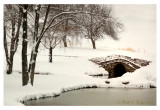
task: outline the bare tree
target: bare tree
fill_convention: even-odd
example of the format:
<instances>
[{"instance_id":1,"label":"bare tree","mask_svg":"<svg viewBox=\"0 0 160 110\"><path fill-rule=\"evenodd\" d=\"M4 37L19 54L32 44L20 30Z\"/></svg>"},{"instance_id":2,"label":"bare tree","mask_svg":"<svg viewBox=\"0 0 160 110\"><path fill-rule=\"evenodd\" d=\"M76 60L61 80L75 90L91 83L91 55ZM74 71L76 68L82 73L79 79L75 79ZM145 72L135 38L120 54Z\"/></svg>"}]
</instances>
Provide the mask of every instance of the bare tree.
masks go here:
<instances>
[{"instance_id":1,"label":"bare tree","mask_svg":"<svg viewBox=\"0 0 160 110\"><path fill-rule=\"evenodd\" d=\"M43 8L47 8L46 11L45 13L44 20L41 27L41 29L39 32L38 29L40 28L38 24L39 24L39 18L40 20L39 15L40 13L39 12L41 8L41 5L36 5L35 10L35 23L34 27L35 25L34 32L34 37L32 49L30 62L29 64L29 68L28 73L29 71L31 81L31 85L33 85L34 80L34 76L36 61L39 45L41 41L41 40L46 32L47 32L47 30L55 27L61 23L65 20L67 19L71 19L72 18L68 15L75 13L74 12L62 11L64 12L57 13L54 15L51 13L52 16L51 19L47 19L49 18L49 14L50 8L51 5L47 5L47 7L44 4ZM66 16L67 15L69 16Z\"/></svg>"},{"instance_id":2,"label":"bare tree","mask_svg":"<svg viewBox=\"0 0 160 110\"><path fill-rule=\"evenodd\" d=\"M79 26L75 25L75 23L71 20L73 19L67 19L65 20L60 24L58 28L60 29L62 33L66 33L68 34L64 34L64 35L61 41L62 41L62 42L65 48L66 47L68 46L68 38L67 36L74 38L79 35L82 33L80 33L81 29ZM64 4L61 4L57 5L53 5L52 10L50 10L55 12L55 14L65 12L74 12L72 13L73 15L81 13L85 10L82 10L84 6L85 5L79 4L77 5L73 4L75 5L71 4L66 4L68 5ZM68 16L67 14L66 16ZM79 28L79 32L78 30ZM60 18L61 20L61 17Z\"/></svg>"},{"instance_id":3,"label":"bare tree","mask_svg":"<svg viewBox=\"0 0 160 110\"><path fill-rule=\"evenodd\" d=\"M68 45L69 39L68 41L67 36L71 38L72 38L72 40L80 36L81 35L83 35L83 31L81 27L82 26L78 26L72 19L68 20L64 20L66 21L62 22L62 25L61 23L59 27L61 31L61 33L64 33L64 36L62 37L62 41L64 45L64 47L67 47Z\"/></svg>"},{"instance_id":4,"label":"bare tree","mask_svg":"<svg viewBox=\"0 0 160 110\"><path fill-rule=\"evenodd\" d=\"M95 48L96 50L96 40L101 39L99 38L104 38L104 35L107 35L116 40L118 40L118 34L123 28L123 24L117 19L113 17L112 12L112 8L113 7L104 5L88 4L90 5L86 5L85 10L88 12L80 14L82 15L76 16L75 22L79 25L81 25L84 30L85 34L86 32L85 38L90 39L94 50Z\"/></svg>"},{"instance_id":5,"label":"bare tree","mask_svg":"<svg viewBox=\"0 0 160 110\"><path fill-rule=\"evenodd\" d=\"M22 14L21 13L22 9L16 5L10 5L6 4L5 6L4 4L4 46L6 59L7 65L7 74L11 74L13 69L13 63L14 55L17 50L19 39L20 30L22 18ZM10 42L6 40L9 38L10 38ZM8 49L9 45L10 47L10 52Z\"/></svg>"},{"instance_id":6,"label":"bare tree","mask_svg":"<svg viewBox=\"0 0 160 110\"><path fill-rule=\"evenodd\" d=\"M42 45L47 49L49 49L49 62L52 63L52 54L53 56L52 52L53 54L53 49L61 42L63 34L62 36L62 33L58 32L54 30L51 30L47 32L46 33L43 38L42 41Z\"/></svg>"}]
</instances>

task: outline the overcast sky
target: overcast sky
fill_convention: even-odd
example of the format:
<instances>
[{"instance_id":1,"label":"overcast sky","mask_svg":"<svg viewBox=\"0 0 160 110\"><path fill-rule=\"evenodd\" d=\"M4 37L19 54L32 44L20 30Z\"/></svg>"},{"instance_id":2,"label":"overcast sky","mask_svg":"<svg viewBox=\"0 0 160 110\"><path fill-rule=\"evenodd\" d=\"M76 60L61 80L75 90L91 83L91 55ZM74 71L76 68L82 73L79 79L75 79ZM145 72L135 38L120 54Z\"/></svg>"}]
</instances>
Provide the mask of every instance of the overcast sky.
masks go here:
<instances>
[{"instance_id":1,"label":"overcast sky","mask_svg":"<svg viewBox=\"0 0 160 110\"><path fill-rule=\"evenodd\" d=\"M109 39L105 40L106 44L111 46L114 47L130 47L136 49L144 49L150 51L155 51L156 47L156 9L156 5L129 5L125 4L127 5L112 5L113 7L114 13L116 17L120 17L118 18L123 22L125 26L125 31L119 35L120 39L119 41L114 41Z\"/></svg>"}]
</instances>

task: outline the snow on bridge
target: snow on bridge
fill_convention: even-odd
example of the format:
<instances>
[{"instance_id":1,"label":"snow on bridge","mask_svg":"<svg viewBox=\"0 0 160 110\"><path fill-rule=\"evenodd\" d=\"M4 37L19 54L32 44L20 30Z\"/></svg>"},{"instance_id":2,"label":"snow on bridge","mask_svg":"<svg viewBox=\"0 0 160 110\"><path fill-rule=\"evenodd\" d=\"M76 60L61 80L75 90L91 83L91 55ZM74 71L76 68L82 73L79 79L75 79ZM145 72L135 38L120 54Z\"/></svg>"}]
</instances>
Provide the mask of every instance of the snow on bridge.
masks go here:
<instances>
[{"instance_id":1,"label":"snow on bridge","mask_svg":"<svg viewBox=\"0 0 160 110\"><path fill-rule=\"evenodd\" d=\"M97 64L101 66L99 67L103 67L107 72L108 70L109 76L109 78L119 77L123 75L124 73L129 72L133 72L137 69L141 68L141 67L149 65L149 64L151 61L144 60L135 58L127 57L129 56L119 55L112 55L110 56L97 58L93 58L89 60L92 61L92 62Z\"/></svg>"}]
</instances>

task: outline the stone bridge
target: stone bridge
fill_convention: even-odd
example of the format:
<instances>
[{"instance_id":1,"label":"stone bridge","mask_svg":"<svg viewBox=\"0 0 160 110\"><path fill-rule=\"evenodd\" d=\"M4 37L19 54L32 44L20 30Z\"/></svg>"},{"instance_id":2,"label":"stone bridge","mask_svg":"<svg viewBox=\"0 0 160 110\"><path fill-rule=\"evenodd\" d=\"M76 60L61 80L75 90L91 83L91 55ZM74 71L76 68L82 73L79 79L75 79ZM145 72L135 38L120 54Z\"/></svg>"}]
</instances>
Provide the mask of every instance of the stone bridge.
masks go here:
<instances>
[{"instance_id":1,"label":"stone bridge","mask_svg":"<svg viewBox=\"0 0 160 110\"><path fill-rule=\"evenodd\" d=\"M123 75L124 73L129 72L133 72L137 69L141 68L141 67L149 65L150 61L134 58L132 58L127 56L119 55L111 55L113 56L109 56L102 58L94 58L89 60L99 65L101 66L99 67L103 67L107 72L108 70L109 76L109 78L119 77Z\"/></svg>"}]
</instances>

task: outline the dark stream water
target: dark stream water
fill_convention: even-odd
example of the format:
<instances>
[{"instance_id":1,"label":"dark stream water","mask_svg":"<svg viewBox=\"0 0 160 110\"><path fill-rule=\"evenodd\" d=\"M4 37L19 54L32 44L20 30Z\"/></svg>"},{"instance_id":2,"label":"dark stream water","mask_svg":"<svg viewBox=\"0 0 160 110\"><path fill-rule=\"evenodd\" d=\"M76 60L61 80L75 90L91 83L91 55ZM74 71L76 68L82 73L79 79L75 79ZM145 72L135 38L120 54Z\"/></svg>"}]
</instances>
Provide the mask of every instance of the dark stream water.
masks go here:
<instances>
[{"instance_id":1,"label":"dark stream water","mask_svg":"<svg viewBox=\"0 0 160 110\"><path fill-rule=\"evenodd\" d=\"M155 106L156 104L156 88L146 89L131 89L113 88L98 88L94 89L92 88L90 89L86 89L71 91L63 93L60 96L56 97L41 99L28 101L24 103L27 106L132 106L130 105L137 106Z\"/></svg>"}]
</instances>

